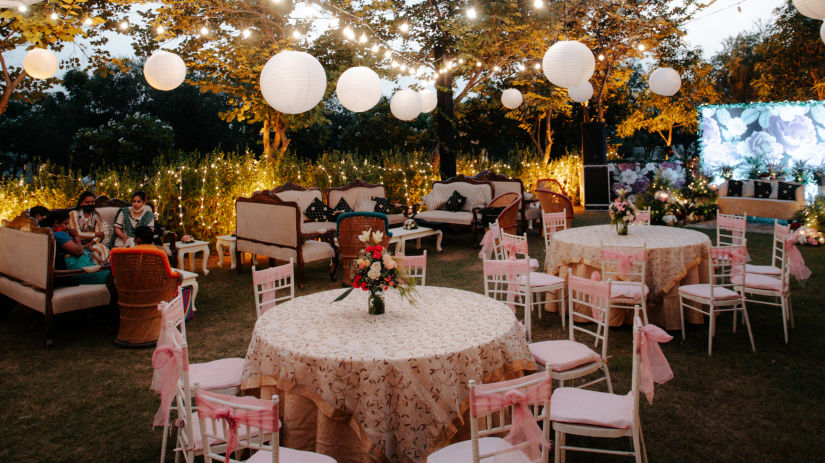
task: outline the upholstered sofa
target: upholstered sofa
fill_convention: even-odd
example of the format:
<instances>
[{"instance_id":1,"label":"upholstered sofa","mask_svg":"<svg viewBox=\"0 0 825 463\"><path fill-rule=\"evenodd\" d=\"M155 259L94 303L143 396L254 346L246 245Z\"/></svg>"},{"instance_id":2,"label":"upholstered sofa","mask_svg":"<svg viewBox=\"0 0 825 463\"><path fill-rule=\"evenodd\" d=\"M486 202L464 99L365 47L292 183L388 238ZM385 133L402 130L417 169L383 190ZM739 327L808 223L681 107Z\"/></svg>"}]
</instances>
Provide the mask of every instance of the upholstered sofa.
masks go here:
<instances>
[{"instance_id":1,"label":"upholstered sofa","mask_svg":"<svg viewBox=\"0 0 825 463\"><path fill-rule=\"evenodd\" d=\"M327 192L327 206L334 209L342 197L352 207L354 212L375 212L371 210L360 210L356 207L359 197L365 197L370 199L377 198L387 198L385 184L371 184L356 178L354 181L342 186L330 188ZM394 203L391 206L395 209L403 209L403 213L397 213L385 214L390 228L400 226L407 219L408 209L406 205Z\"/></svg>"},{"instance_id":2,"label":"upholstered sofa","mask_svg":"<svg viewBox=\"0 0 825 463\"><path fill-rule=\"evenodd\" d=\"M496 195L500 195L510 192L517 193L521 200L519 208L519 219L521 232L525 231L527 227L528 221L536 220L541 218L541 212L539 208L529 206L533 201L533 195L529 192L525 192L523 183L521 179L508 177L489 170L484 170L471 178L482 181L487 181L493 184Z\"/></svg>"},{"instance_id":3,"label":"upholstered sofa","mask_svg":"<svg viewBox=\"0 0 825 463\"><path fill-rule=\"evenodd\" d=\"M746 214L750 216L780 219L785 220L791 219L797 212L805 208L805 197L804 186L794 182L787 182L793 185L800 185L796 189L793 200L782 200L778 198L779 180L771 180L771 193L769 198L762 198L754 197L755 193L754 180L744 180L741 196L730 196L727 180L718 186L718 203L719 213L739 215Z\"/></svg>"},{"instance_id":4,"label":"upholstered sofa","mask_svg":"<svg viewBox=\"0 0 825 463\"><path fill-rule=\"evenodd\" d=\"M434 182L430 194L434 193L449 197L453 192L457 192L468 199L460 211L449 211L443 208L443 203L434 209L419 211L421 207L426 205L426 199L413 205L413 215L416 221L422 221L426 224L444 226L450 228L464 229L468 228L472 229L474 241L478 241L478 231L480 227L480 210L492 200L496 192L494 185L488 181L482 181L460 175L447 180ZM478 207L470 203L469 198L480 197L481 203Z\"/></svg>"},{"instance_id":5,"label":"upholstered sofa","mask_svg":"<svg viewBox=\"0 0 825 463\"><path fill-rule=\"evenodd\" d=\"M109 305L113 297L105 284L89 284L60 287L54 281L85 273L83 269L69 270L56 270L54 265L55 261L55 243L51 229L38 227L32 219L24 214L0 227L0 294L4 295L0 310L9 310L15 302L39 312L45 316L45 337L47 346L52 345L51 332L54 315L96 307Z\"/></svg>"}]
</instances>

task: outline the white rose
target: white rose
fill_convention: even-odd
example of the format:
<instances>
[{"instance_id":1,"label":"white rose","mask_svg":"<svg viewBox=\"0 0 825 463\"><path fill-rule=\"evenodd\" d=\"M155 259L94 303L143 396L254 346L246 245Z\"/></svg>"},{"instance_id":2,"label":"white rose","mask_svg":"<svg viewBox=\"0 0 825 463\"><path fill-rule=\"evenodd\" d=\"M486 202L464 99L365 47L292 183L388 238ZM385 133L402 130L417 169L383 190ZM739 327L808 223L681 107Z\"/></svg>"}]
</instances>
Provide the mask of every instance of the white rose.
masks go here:
<instances>
[{"instance_id":1,"label":"white rose","mask_svg":"<svg viewBox=\"0 0 825 463\"><path fill-rule=\"evenodd\" d=\"M367 275L369 279L376 280L380 277L381 267L381 263L377 261L371 265Z\"/></svg>"}]
</instances>

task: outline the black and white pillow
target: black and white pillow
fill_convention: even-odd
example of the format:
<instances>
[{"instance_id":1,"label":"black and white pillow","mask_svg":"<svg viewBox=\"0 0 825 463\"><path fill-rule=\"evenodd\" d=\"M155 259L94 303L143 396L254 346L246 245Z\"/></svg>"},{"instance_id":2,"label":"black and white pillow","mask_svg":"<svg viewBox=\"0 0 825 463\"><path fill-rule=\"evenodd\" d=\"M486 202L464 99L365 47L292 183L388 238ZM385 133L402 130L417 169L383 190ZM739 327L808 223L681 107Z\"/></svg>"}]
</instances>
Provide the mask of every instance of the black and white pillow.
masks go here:
<instances>
[{"instance_id":1,"label":"black and white pillow","mask_svg":"<svg viewBox=\"0 0 825 463\"><path fill-rule=\"evenodd\" d=\"M447 211L456 212L461 211L464 205L467 200L467 198L456 191L455 190L443 206Z\"/></svg>"},{"instance_id":2,"label":"black and white pillow","mask_svg":"<svg viewBox=\"0 0 825 463\"><path fill-rule=\"evenodd\" d=\"M386 214L390 214L392 206L390 199L386 198L374 197L373 199L375 202L374 212Z\"/></svg>"},{"instance_id":3,"label":"black and white pillow","mask_svg":"<svg viewBox=\"0 0 825 463\"><path fill-rule=\"evenodd\" d=\"M315 222L324 222L328 220L332 213L332 210L318 198L315 198L303 213L311 220Z\"/></svg>"},{"instance_id":4,"label":"black and white pillow","mask_svg":"<svg viewBox=\"0 0 825 463\"><path fill-rule=\"evenodd\" d=\"M770 182L754 181L754 197L756 198L769 199L772 192L772 186Z\"/></svg>"},{"instance_id":5,"label":"black and white pillow","mask_svg":"<svg viewBox=\"0 0 825 463\"><path fill-rule=\"evenodd\" d=\"M335 221L340 214L348 212L353 212L353 210L343 197L342 197L332 211L333 217L330 221Z\"/></svg>"},{"instance_id":6,"label":"black and white pillow","mask_svg":"<svg viewBox=\"0 0 825 463\"><path fill-rule=\"evenodd\" d=\"M727 196L736 197L742 197L743 191L744 182L736 180L729 180L728 183Z\"/></svg>"},{"instance_id":7,"label":"black and white pillow","mask_svg":"<svg viewBox=\"0 0 825 463\"><path fill-rule=\"evenodd\" d=\"M780 182L778 184L778 200L788 200L792 201L796 199L796 190L802 185L792 183Z\"/></svg>"}]
</instances>

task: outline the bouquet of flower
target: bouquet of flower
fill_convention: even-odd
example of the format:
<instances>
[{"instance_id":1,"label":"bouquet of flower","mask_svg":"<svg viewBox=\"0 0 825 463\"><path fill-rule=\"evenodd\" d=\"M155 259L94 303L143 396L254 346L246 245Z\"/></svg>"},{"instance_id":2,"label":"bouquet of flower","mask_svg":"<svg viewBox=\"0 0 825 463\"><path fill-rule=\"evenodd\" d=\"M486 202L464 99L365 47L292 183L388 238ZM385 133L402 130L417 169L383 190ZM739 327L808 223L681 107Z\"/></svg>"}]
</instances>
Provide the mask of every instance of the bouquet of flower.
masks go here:
<instances>
[{"instance_id":1,"label":"bouquet of flower","mask_svg":"<svg viewBox=\"0 0 825 463\"><path fill-rule=\"evenodd\" d=\"M799 228L796 232L797 238L797 244L804 245L817 246L825 244L825 234L814 229L810 227L804 226Z\"/></svg>"},{"instance_id":2,"label":"bouquet of flower","mask_svg":"<svg viewBox=\"0 0 825 463\"><path fill-rule=\"evenodd\" d=\"M405 230L413 230L418 229L418 226L417 222L413 219L407 219L403 224L402 228Z\"/></svg>"},{"instance_id":3,"label":"bouquet of flower","mask_svg":"<svg viewBox=\"0 0 825 463\"><path fill-rule=\"evenodd\" d=\"M634 205L626 199L626 190L621 189L617 191L618 197L610 204L609 209L610 222L616 226L619 235L626 235L628 225L634 221L636 209Z\"/></svg>"},{"instance_id":4,"label":"bouquet of flower","mask_svg":"<svg viewBox=\"0 0 825 463\"><path fill-rule=\"evenodd\" d=\"M383 239L383 233L379 231L374 232L370 229L365 231L359 236L359 240L365 244L365 248L359 252L359 256L352 264L354 274L352 287L340 295L335 301L340 301L349 295L353 289L359 289L370 292L369 299L369 313L377 315L384 313L383 292L391 288L397 289L402 296L412 301L411 294L415 285L398 265L396 259L380 244Z\"/></svg>"}]
</instances>

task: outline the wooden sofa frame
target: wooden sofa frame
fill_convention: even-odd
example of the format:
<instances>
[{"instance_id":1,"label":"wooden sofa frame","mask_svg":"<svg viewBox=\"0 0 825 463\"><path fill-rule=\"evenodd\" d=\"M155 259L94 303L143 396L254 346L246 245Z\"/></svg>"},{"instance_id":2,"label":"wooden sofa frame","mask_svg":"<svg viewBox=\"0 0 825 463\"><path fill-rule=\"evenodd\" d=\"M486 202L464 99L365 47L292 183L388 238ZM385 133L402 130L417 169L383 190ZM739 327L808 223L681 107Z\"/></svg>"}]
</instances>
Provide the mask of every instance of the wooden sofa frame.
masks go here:
<instances>
[{"instance_id":1,"label":"wooden sofa frame","mask_svg":"<svg viewBox=\"0 0 825 463\"><path fill-rule=\"evenodd\" d=\"M433 182L433 185L438 184L449 184L462 182L479 185L489 185L491 189L491 201L495 196L495 186L491 182L478 180L462 175L458 175L450 179ZM478 234L481 222L481 218L480 214L481 208L477 207L471 211L473 216L471 224L469 226L473 234L473 241L478 243ZM441 226L452 229L459 230L467 229L467 226L455 224L440 223ZM413 218L417 214L419 207L424 206L423 202L413 203ZM430 191L433 191L431 186Z\"/></svg>"}]
</instances>

